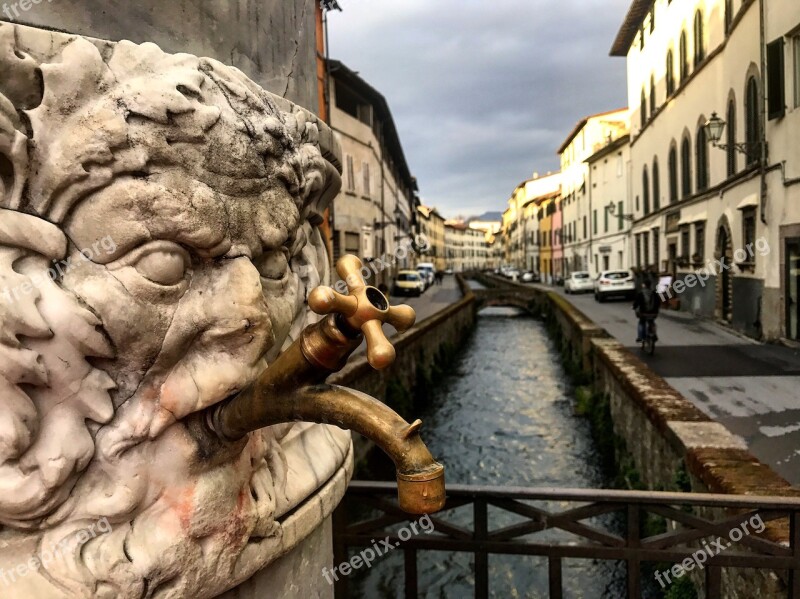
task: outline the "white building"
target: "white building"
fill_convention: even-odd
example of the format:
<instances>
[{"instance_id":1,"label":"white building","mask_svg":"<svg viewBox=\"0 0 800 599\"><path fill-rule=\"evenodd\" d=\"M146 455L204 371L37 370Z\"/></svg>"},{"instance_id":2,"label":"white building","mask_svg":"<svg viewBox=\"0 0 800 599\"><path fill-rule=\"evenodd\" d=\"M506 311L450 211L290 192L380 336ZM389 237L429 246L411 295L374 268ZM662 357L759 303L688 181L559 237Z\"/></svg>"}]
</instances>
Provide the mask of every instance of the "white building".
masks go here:
<instances>
[{"instance_id":1,"label":"white building","mask_svg":"<svg viewBox=\"0 0 800 599\"><path fill-rule=\"evenodd\" d=\"M634 0L612 48L612 56L627 56L628 92L631 109L631 159L634 205L634 262L644 270L673 273L680 282L673 292L680 297L682 309L717 318L750 335L770 339L798 336L797 266L800 261L800 152L797 142L800 125L798 90L800 75L800 3L795 0ZM728 147L724 151L709 144L705 125L714 112L728 123L720 142ZM709 259L718 259L720 263L708 268Z\"/></svg>"},{"instance_id":2,"label":"white building","mask_svg":"<svg viewBox=\"0 0 800 599\"><path fill-rule=\"evenodd\" d=\"M334 200L332 213L334 261L344 254L355 254L367 263L372 259L395 255L399 242L413 238L417 200L417 184L409 170L391 113L384 97L356 74L340 62L331 60L329 64L330 78L330 124L342 148L343 172L342 190ZM388 270L380 272L374 284L389 283L395 273ZM414 266L407 257L399 260L393 270Z\"/></svg>"},{"instance_id":3,"label":"white building","mask_svg":"<svg viewBox=\"0 0 800 599\"><path fill-rule=\"evenodd\" d=\"M588 224L589 252L590 259L586 268L594 277L601 271L613 269L628 269L631 265L631 238L630 234L632 215L629 172L630 168L630 153L629 136L625 135L603 147L586 160L589 175L587 183L589 220ZM579 219L579 234L583 239L587 235L582 231L581 220Z\"/></svg>"},{"instance_id":4,"label":"white building","mask_svg":"<svg viewBox=\"0 0 800 599\"><path fill-rule=\"evenodd\" d=\"M470 227L464 223L447 221L445 227L446 268L457 273L473 270L482 270L488 267L489 261L489 246L485 232Z\"/></svg>"},{"instance_id":5,"label":"white building","mask_svg":"<svg viewBox=\"0 0 800 599\"><path fill-rule=\"evenodd\" d=\"M574 271L587 270L593 258L590 246L592 237L590 230L592 214L589 205L589 192L587 185L589 174L589 167L585 160L611 142L628 134L629 126L629 112L627 108L589 116L583 119L576 125L558 150L561 163L561 207L563 215L560 227L560 241L563 246L563 272L565 276Z\"/></svg>"},{"instance_id":6,"label":"white building","mask_svg":"<svg viewBox=\"0 0 800 599\"><path fill-rule=\"evenodd\" d=\"M504 262L517 268L537 272L539 269L538 264L531 264L532 255L536 255L538 260L538 221L536 208L541 201L559 194L562 190L562 176L560 172L541 175L535 172L532 178L522 182L515 188L507 202L507 208L503 215L502 231L505 250ZM536 224L531 223L535 217ZM530 247L535 244L537 248Z\"/></svg>"}]
</instances>

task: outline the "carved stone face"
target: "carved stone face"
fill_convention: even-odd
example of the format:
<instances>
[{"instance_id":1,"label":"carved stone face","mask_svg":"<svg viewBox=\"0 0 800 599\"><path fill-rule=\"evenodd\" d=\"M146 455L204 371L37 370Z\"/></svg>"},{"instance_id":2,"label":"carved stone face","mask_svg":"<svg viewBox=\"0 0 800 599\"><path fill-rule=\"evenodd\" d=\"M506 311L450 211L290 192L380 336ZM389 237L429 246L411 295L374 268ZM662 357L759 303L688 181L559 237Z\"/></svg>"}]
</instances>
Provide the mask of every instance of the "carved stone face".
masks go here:
<instances>
[{"instance_id":1,"label":"carved stone face","mask_svg":"<svg viewBox=\"0 0 800 599\"><path fill-rule=\"evenodd\" d=\"M0 199L0 288L11 289L0 310L0 448L0 520L17 556L52 550L54 560L12 584L10 596L40 593L79 597L212 596L248 576L286 549L277 519L321 484L344 462L350 437L324 427L272 427L212 456L202 455L187 428L187 418L245 387L307 325L306 294L329 277L325 247L317 228L324 202L339 188L338 172L322 157L315 118L262 91L239 72L211 60L167 55L154 46L124 43L99 49L89 41L49 33L52 44L20 42L29 31L0 24L0 70L13 73L10 83L0 83L0 143L5 167ZM61 548L58 543L74 537L103 518L110 530ZM0 552L0 566L14 566L10 552ZM40 76L45 91L39 98L31 86Z\"/></svg>"}]
</instances>

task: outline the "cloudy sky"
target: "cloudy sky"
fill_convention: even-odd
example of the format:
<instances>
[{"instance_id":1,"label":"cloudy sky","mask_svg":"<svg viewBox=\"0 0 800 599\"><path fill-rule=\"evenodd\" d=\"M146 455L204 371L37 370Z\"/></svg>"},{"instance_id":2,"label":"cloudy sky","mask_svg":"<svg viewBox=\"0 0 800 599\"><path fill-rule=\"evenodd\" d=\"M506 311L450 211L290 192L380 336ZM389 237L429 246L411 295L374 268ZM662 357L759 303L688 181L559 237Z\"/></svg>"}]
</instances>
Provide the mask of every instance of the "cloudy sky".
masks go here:
<instances>
[{"instance_id":1,"label":"cloudy sky","mask_svg":"<svg viewBox=\"0 0 800 599\"><path fill-rule=\"evenodd\" d=\"M388 99L412 173L417 177L424 203L437 206L446 217L479 214L487 210L503 210L514 187L537 171L542 173L559 168L555 151L581 117L626 105L625 60L608 56L609 49L632 0L338 0L344 11L329 14L330 54L358 73Z\"/></svg>"}]
</instances>

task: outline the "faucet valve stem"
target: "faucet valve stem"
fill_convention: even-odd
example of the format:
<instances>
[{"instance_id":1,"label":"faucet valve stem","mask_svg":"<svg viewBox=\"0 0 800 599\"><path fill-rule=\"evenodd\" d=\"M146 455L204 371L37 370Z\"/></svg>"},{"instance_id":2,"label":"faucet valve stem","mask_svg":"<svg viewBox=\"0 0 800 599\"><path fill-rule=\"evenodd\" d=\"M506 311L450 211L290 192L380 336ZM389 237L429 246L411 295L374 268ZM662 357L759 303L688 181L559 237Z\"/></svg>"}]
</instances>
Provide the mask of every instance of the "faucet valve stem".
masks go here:
<instances>
[{"instance_id":1,"label":"faucet valve stem","mask_svg":"<svg viewBox=\"0 0 800 599\"><path fill-rule=\"evenodd\" d=\"M368 286L362 274L363 263L356 256L346 255L337 262L336 271L348 286L349 295L343 295L328 287L323 286L315 288L309 295L308 302L310 309L320 315L335 313L342 315L346 324L355 331L360 331L364 334L367 344L367 358L371 366L378 370L384 369L393 363L396 356L395 349L383 332L382 323L388 323L401 333L411 328L415 324L416 316L414 309L407 305L391 306L386 296L373 286Z\"/></svg>"}]
</instances>

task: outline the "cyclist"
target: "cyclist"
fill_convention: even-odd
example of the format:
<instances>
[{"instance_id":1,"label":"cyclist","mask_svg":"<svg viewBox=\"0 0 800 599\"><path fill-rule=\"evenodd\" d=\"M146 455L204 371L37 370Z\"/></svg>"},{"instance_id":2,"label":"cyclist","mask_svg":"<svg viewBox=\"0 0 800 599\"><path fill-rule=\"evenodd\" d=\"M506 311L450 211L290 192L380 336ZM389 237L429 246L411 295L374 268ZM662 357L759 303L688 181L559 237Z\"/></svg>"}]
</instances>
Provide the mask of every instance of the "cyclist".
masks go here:
<instances>
[{"instance_id":1,"label":"cyclist","mask_svg":"<svg viewBox=\"0 0 800 599\"><path fill-rule=\"evenodd\" d=\"M634 302L633 307L639 320L638 327L637 343L641 343L647 334L647 325L648 321L653 322L653 328L655 340L659 340L655 334L655 321L658 315L660 307L660 299L652 287L652 282L649 278L645 278L642 283L641 288L637 293Z\"/></svg>"}]
</instances>

